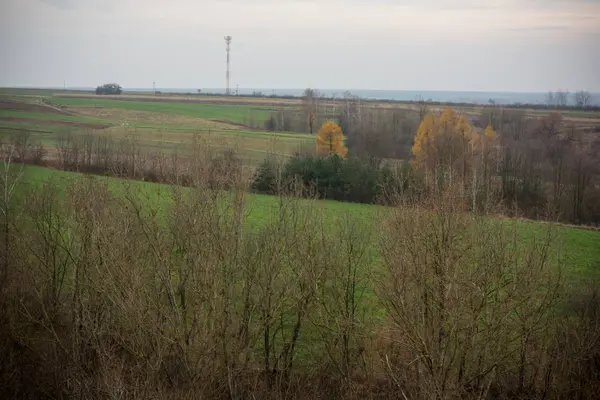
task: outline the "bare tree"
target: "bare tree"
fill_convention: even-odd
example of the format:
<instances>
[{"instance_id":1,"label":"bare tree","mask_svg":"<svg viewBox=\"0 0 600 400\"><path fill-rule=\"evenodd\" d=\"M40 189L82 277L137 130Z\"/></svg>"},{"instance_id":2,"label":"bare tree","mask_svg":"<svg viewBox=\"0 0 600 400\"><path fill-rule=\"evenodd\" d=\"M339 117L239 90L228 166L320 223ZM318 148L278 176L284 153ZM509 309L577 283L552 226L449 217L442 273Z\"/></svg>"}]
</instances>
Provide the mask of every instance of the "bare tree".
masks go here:
<instances>
[{"instance_id":1,"label":"bare tree","mask_svg":"<svg viewBox=\"0 0 600 400\"><path fill-rule=\"evenodd\" d=\"M307 128L310 134L313 134L318 123L318 112L319 92L314 89L307 88L304 92L303 102L303 108L304 114L306 121Z\"/></svg>"},{"instance_id":2,"label":"bare tree","mask_svg":"<svg viewBox=\"0 0 600 400\"><path fill-rule=\"evenodd\" d=\"M555 93L556 101L557 105L563 107L568 105L569 90L561 90L563 89L559 90Z\"/></svg>"},{"instance_id":3,"label":"bare tree","mask_svg":"<svg viewBox=\"0 0 600 400\"><path fill-rule=\"evenodd\" d=\"M550 91L549 91L546 96L546 104L549 106L554 106L556 103L554 92Z\"/></svg>"},{"instance_id":4,"label":"bare tree","mask_svg":"<svg viewBox=\"0 0 600 400\"><path fill-rule=\"evenodd\" d=\"M575 95L575 104L579 107L584 108L589 106L590 104L591 96L590 92L589 92L585 90L580 90L576 92L575 91L574 97Z\"/></svg>"}]
</instances>

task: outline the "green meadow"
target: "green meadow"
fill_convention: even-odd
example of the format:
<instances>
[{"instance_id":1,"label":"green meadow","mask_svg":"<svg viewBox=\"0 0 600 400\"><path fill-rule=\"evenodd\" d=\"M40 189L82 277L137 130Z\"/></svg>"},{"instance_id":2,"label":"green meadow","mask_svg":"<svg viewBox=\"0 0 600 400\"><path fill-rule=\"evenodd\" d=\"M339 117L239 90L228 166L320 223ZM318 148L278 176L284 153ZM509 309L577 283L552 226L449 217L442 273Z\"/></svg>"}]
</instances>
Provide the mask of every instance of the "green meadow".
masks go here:
<instances>
[{"instance_id":1,"label":"green meadow","mask_svg":"<svg viewBox=\"0 0 600 400\"><path fill-rule=\"evenodd\" d=\"M574 290L579 286L600 278L600 231L571 226L555 225L558 238L556 254L561 257L563 274L566 283ZM364 233L372 242L376 242L379 226L392 211L390 207L323 200L313 200L299 199L300 204L305 204L322 215L324 228L326 231L341 221L352 220L361 226L368 227L372 230ZM167 185L119 179L110 177L87 176L91 179L97 179L107 183L111 191L117 195L122 195L126 192L135 194L146 208L166 212L169 208L171 196L171 187ZM245 193L245 223L249 232L264 225L278 217L280 197ZM77 173L48 169L40 167L25 166L21 179L21 194L28 187L36 187L48 182L59 185L63 189L85 175ZM540 235L548 226L547 222L517 221L517 229L524 240ZM375 248L371 250L377 252Z\"/></svg>"}]
</instances>

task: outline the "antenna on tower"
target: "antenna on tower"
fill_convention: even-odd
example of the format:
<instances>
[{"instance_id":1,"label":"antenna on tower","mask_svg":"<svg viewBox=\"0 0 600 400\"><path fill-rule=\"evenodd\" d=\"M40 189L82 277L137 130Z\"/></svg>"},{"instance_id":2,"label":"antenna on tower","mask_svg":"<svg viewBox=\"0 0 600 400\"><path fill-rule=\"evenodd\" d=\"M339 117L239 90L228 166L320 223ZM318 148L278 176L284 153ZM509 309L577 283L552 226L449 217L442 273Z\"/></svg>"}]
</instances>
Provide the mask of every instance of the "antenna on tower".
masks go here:
<instances>
[{"instance_id":1,"label":"antenna on tower","mask_svg":"<svg viewBox=\"0 0 600 400\"><path fill-rule=\"evenodd\" d=\"M226 95L230 95L230 45L232 40L232 36L225 36L226 47L227 57L226 81Z\"/></svg>"}]
</instances>

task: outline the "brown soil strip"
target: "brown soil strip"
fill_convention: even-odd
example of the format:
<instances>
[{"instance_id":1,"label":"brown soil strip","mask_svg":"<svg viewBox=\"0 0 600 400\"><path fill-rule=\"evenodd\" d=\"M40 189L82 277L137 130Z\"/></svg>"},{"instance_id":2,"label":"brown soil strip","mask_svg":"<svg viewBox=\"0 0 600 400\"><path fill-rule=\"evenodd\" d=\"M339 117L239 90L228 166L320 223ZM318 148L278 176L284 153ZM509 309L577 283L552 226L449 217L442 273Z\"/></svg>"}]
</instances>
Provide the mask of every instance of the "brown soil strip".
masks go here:
<instances>
[{"instance_id":1,"label":"brown soil strip","mask_svg":"<svg viewBox=\"0 0 600 400\"><path fill-rule=\"evenodd\" d=\"M61 115L66 115L67 113L63 111L50 107L39 104L21 102L2 100L0 100L0 110L6 110L23 111L39 113L43 113Z\"/></svg>"},{"instance_id":2,"label":"brown soil strip","mask_svg":"<svg viewBox=\"0 0 600 400\"><path fill-rule=\"evenodd\" d=\"M34 133L53 134L54 132L47 130L32 129L18 128L12 128L0 127L0 131L2 132L6 132L10 133L16 131L20 131Z\"/></svg>"},{"instance_id":3,"label":"brown soil strip","mask_svg":"<svg viewBox=\"0 0 600 400\"><path fill-rule=\"evenodd\" d=\"M229 125L229 126L237 128L243 128L243 130L252 131L264 131L264 129L256 128L240 123L215 119L210 120L216 123Z\"/></svg>"},{"instance_id":4,"label":"brown soil strip","mask_svg":"<svg viewBox=\"0 0 600 400\"><path fill-rule=\"evenodd\" d=\"M97 123L91 123L68 121L64 121L41 119L30 118L16 117L0 117L0 121L13 122L36 123L34 124L45 125L62 126L73 127L91 129L104 129L109 127L110 125L103 124Z\"/></svg>"},{"instance_id":5,"label":"brown soil strip","mask_svg":"<svg viewBox=\"0 0 600 400\"><path fill-rule=\"evenodd\" d=\"M269 99L259 98L255 99L251 98L231 98L208 96L198 96L192 97L160 95L161 96L143 95L106 95L102 96L96 95L80 95L54 94L54 97L61 98L105 99L127 101L152 102L187 103L205 103L217 105L263 105L267 107L272 106L278 107L282 105L301 105L301 99Z\"/></svg>"}]
</instances>

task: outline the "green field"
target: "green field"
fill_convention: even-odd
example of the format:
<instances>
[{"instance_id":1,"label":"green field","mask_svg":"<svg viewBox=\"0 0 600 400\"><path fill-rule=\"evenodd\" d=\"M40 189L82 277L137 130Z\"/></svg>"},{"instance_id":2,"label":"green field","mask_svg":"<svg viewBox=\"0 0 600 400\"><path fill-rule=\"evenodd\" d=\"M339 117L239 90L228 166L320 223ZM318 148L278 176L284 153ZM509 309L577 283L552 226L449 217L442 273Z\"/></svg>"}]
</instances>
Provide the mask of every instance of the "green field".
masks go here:
<instances>
[{"instance_id":1,"label":"green field","mask_svg":"<svg viewBox=\"0 0 600 400\"><path fill-rule=\"evenodd\" d=\"M560 249L557 249L563 262L564 280L576 291L578 286L600 279L600 231L566 226L558 226ZM325 225L332 225L344 219L352 219L359 220L375 230L364 233L375 238L379 230L379 225L390 212L390 208L379 206L331 201L320 201L300 200L304 203L318 208L323 215ZM106 180L114 193L121 193L125 187L132 189L148 207L166 211L170 200L170 186L144 182L130 181L104 177L94 177L94 179ZM248 229L259 227L278 217L278 197L265 195L247 194L245 198L245 216ZM50 180L64 188L72 181L82 176L81 174L28 166L24 168L21 182L23 187L40 185ZM517 222L517 227L525 239L542 233L546 225L542 222L522 222Z\"/></svg>"},{"instance_id":2,"label":"green field","mask_svg":"<svg viewBox=\"0 0 600 400\"><path fill-rule=\"evenodd\" d=\"M269 108L257 106L249 107L243 107L231 105L193 104L178 102L142 101L118 100L78 98L58 98L52 98L53 102L66 106L75 107L90 107L119 108L127 110L151 112L211 119L221 121L240 124L246 124L252 119L259 121L263 121L268 118L269 112Z\"/></svg>"},{"instance_id":3,"label":"green field","mask_svg":"<svg viewBox=\"0 0 600 400\"><path fill-rule=\"evenodd\" d=\"M262 127L272 107L263 105L232 105L196 103L150 99L146 101L119 100L106 98L56 97L50 92L38 92L43 96L34 96L29 92L10 91L0 95L0 134L20 134L29 130L34 145L39 143L50 148L55 147L58 135L65 132L109 136L117 139L134 135L142 148L153 152L157 150L167 152L187 150L194 136L201 135L209 145L219 149L235 148L244 162L250 165L257 165L270 153L288 156L301 149L312 145L314 139L304 134L263 131L255 127Z\"/></svg>"}]
</instances>

